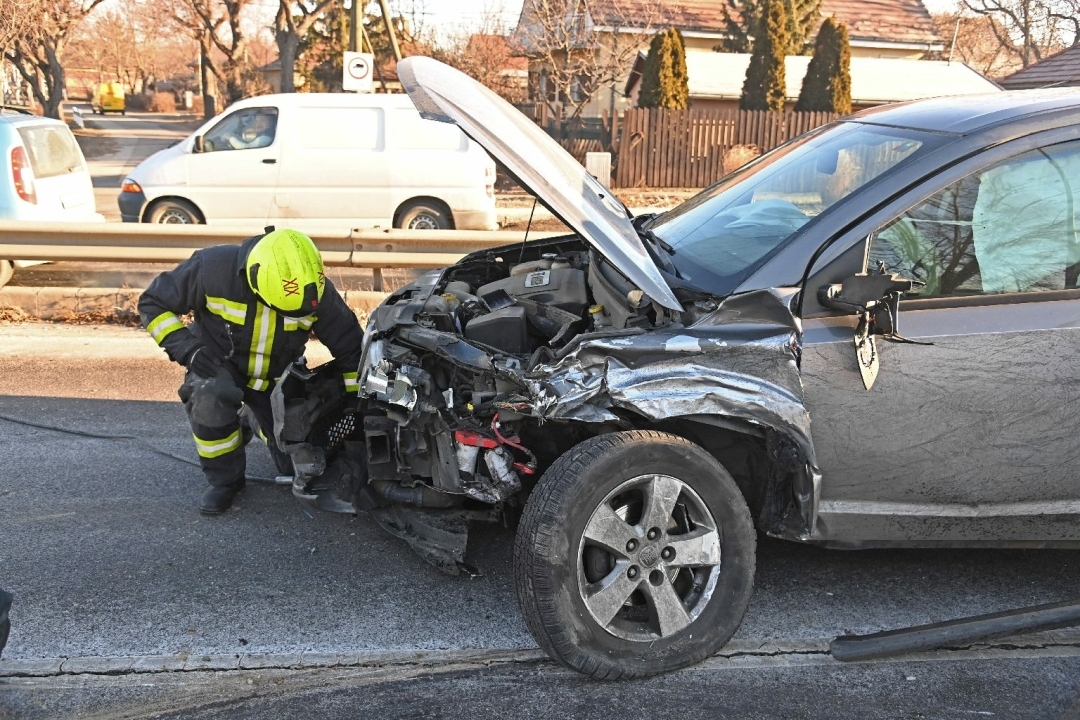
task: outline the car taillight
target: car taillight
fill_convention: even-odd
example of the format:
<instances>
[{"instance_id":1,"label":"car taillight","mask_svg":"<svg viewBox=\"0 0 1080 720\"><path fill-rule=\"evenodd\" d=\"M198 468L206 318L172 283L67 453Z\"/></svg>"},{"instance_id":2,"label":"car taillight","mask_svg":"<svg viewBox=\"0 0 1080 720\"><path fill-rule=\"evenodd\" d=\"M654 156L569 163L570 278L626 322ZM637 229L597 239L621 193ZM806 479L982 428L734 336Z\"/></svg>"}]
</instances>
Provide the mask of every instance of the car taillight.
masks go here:
<instances>
[{"instance_id":1,"label":"car taillight","mask_svg":"<svg viewBox=\"0 0 1080 720\"><path fill-rule=\"evenodd\" d=\"M34 176L24 148L20 146L14 146L11 152L11 172L16 192L21 199L32 204L36 204L37 200L34 184Z\"/></svg>"},{"instance_id":2,"label":"car taillight","mask_svg":"<svg viewBox=\"0 0 1080 720\"><path fill-rule=\"evenodd\" d=\"M125 179L122 184L122 192L135 193L139 193L143 191L140 185L134 181L129 179Z\"/></svg>"},{"instance_id":3,"label":"car taillight","mask_svg":"<svg viewBox=\"0 0 1080 720\"><path fill-rule=\"evenodd\" d=\"M486 197L490 198L494 197L494 185L490 184L485 185Z\"/></svg>"}]
</instances>

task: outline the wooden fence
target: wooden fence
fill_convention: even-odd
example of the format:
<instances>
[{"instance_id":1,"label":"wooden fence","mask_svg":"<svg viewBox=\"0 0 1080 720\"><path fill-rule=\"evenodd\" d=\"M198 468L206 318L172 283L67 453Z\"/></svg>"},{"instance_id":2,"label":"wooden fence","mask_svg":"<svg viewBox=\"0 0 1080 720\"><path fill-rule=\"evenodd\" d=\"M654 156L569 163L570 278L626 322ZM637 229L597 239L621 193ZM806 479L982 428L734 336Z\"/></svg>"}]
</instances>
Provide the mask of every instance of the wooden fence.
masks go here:
<instances>
[{"instance_id":1,"label":"wooden fence","mask_svg":"<svg viewBox=\"0 0 1080 720\"><path fill-rule=\"evenodd\" d=\"M617 148L617 165L614 181L616 188L648 187L653 188L700 188L713 183L735 167L724 168L725 153L735 146L754 146L759 152L765 152L805 132L836 119L837 115L823 112L784 112L696 109L687 110L629 109L622 118Z\"/></svg>"}]
</instances>

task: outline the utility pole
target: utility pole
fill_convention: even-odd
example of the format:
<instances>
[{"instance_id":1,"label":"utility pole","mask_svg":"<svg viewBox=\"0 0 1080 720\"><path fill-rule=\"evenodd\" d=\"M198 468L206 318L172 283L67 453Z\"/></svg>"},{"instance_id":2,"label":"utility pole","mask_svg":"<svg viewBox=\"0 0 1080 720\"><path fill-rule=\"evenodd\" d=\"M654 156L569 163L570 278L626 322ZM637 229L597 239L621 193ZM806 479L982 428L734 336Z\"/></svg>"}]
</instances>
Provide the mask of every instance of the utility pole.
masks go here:
<instances>
[{"instance_id":1,"label":"utility pole","mask_svg":"<svg viewBox=\"0 0 1080 720\"><path fill-rule=\"evenodd\" d=\"M349 36L348 49L352 52L362 52L360 40L361 26L361 18L359 10L359 5L362 0L351 0L349 12Z\"/></svg>"},{"instance_id":2,"label":"utility pole","mask_svg":"<svg viewBox=\"0 0 1080 720\"><path fill-rule=\"evenodd\" d=\"M391 16L388 7L387 0L379 0L381 12L391 45L392 50L396 61L400 62L402 59L402 54L400 50L394 29Z\"/></svg>"}]
</instances>

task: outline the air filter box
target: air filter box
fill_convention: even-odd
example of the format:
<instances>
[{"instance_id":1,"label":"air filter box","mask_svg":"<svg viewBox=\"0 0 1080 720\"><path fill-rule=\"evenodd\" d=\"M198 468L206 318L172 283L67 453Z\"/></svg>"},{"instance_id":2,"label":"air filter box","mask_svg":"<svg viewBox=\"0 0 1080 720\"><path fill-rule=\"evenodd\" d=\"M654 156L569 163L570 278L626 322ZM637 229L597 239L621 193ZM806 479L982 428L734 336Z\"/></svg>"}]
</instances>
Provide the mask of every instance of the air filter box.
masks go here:
<instances>
[{"instance_id":1,"label":"air filter box","mask_svg":"<svg viewBox=\"0 0 1080 720\"><path fill-rule=\"evenodd\" d=\"M476 341L510 354L525 354L530 352L527 335L527 322L525 308L520 306L509 306L474 318L466 325L464 333L466 339Z\"/></svg>"}]
</instances>

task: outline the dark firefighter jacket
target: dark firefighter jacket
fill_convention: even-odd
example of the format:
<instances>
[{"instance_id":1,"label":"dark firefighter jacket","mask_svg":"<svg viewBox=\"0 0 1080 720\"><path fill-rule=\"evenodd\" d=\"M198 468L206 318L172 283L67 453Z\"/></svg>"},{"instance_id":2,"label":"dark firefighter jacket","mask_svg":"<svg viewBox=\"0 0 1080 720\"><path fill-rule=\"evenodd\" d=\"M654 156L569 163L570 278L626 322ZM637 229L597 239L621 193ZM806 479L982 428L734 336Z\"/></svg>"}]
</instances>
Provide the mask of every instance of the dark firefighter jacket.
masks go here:
<instances>
[{"instance_id":1,"label":"dark firefighter jacket","mask_svg":"<svg viewBox=\"0 0 1080 720\"><path fill-rule=\"evenodd\" d=\"M357 320L329 279L325 279L324 294L315 315L298 319L285 317L258 301L244 277L245 259L260 235L246 240L240 245L223 245L197 251L186 261L157 277L142 294L138 306L143 325L173 361L184 364L193 350L200 342L218 351L233 366L233 374L255 390L269 390L289 365L303 354L308 336L312 331L330 351L342 372L347 392L357 392L357 372L362 350L362 333ZM186 327L179 317L189 312L194 314L194 323Z\"/></svg>"}]
</instances>

